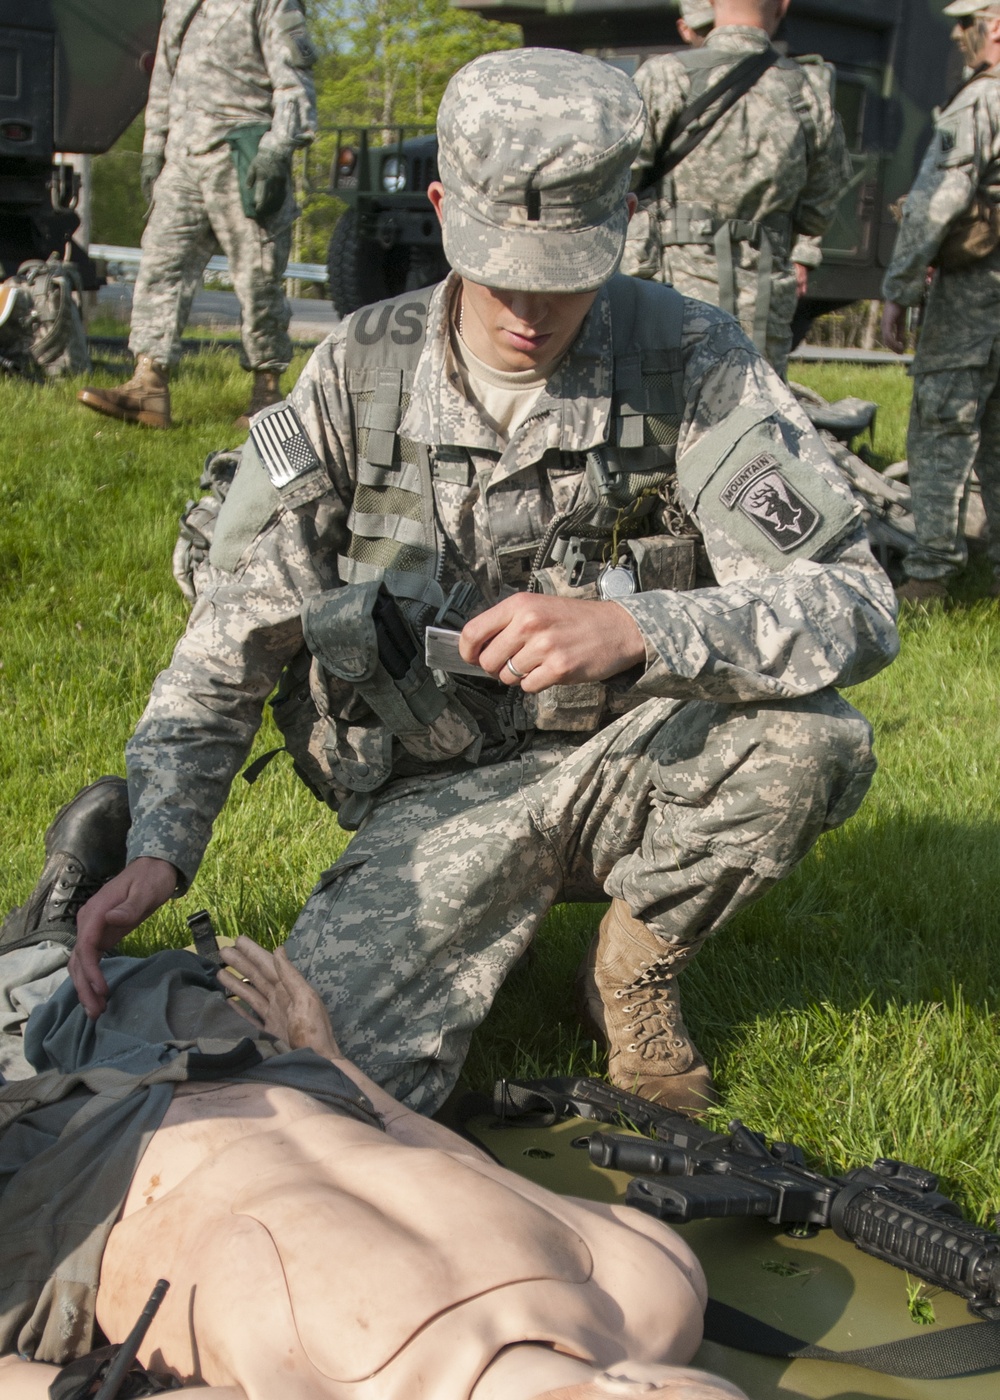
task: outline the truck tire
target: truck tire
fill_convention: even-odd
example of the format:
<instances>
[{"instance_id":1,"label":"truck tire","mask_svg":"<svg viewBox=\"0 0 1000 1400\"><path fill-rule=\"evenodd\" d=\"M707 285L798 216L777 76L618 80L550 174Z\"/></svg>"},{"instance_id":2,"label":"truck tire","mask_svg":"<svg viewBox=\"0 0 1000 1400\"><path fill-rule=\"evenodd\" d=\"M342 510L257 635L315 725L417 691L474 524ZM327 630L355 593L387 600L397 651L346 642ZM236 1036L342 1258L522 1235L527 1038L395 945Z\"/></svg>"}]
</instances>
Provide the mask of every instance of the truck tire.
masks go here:
<instances>
[{"instance_id":1,"label":"truck tire","mask_svg":"<svg viewBox=\"0 0 1000 1400\"><path fill-rule=\"evenodd\" d=\"M335 227L328 247L327 264L329 297L338 313L344 317L362 306L397 295L405 290L409 259L409 249L397 246L387 249L373 240L363 238L359 235L357 213L349 208L341 217Z\"/></svg>"}]
</instances>

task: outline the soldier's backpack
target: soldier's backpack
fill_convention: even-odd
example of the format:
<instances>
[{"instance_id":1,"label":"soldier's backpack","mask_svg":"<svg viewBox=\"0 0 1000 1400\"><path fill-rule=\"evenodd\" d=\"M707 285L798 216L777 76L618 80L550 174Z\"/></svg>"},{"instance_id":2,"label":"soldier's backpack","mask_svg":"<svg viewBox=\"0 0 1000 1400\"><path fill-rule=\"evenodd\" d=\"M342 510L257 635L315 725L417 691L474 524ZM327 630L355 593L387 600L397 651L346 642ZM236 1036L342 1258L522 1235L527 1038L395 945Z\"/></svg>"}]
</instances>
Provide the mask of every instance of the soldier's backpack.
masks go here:
<instances>
[{"instance_id":1,"label":"soldier's backpack","mask_svg":"<svg viewBox=\"0 0 1000 1400\"><path fill-rule=\"evenodd\" d=\"M81 309L82 288L77 267L54 256L47 261L34 260L23 263L15 276L0 284L0 372L34 380L89 372L91 365Z\"/></svg>"}]
</instances>

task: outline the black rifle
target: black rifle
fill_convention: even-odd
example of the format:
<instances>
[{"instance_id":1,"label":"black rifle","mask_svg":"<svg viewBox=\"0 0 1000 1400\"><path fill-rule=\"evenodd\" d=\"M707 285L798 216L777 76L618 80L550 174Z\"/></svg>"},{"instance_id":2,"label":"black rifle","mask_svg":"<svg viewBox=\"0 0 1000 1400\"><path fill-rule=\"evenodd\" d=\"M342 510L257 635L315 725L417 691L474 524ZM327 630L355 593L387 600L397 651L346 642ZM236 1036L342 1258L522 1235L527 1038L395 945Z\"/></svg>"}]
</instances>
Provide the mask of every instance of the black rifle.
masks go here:
<instances>
[{"instance_id":1,"label":"black rifle","mask_svg":"<svg viewBox=\"0 0 1000 1400\"><path fill-rule=\"evenodd\" d=\"M131 1331L121 1344L100 1348L68 1364L61 1369L49 1387L50 1400L128 1400L134 1397L158 1395L178 1387L181 1383L171 1378L159 1378L136 1366L138 1351L169 1287L169 1282L162 1278L157 1283Z\"/></svg>"},{"instance_id":2,"label":"black rifle","mask_svg":"<svg viewBox=\"0 0 1000 1400\"><path fill-rule=\"evenodd\" d=\"M964 1220L956 1204L937 1191L938 1179L933 1173L890 1158L830 1178L808 1168L800 1147L782 1142L770 1143L735 1119L724 1134L599 1081L567 1078L526 1082L500 1081L494 1108L502 1119L580 1117L633 1128L653 1136L644 1138L597 1131L589 1135L589 1155L596 1165L633 1174L625 1195L626 1203L671 1223L722 1217L759 1217L797 1233L827 1227L859 1249L966 1299L971 1312L984 1319L1000 1320L1000 1234Z\"/></svg>"}]
</instances>

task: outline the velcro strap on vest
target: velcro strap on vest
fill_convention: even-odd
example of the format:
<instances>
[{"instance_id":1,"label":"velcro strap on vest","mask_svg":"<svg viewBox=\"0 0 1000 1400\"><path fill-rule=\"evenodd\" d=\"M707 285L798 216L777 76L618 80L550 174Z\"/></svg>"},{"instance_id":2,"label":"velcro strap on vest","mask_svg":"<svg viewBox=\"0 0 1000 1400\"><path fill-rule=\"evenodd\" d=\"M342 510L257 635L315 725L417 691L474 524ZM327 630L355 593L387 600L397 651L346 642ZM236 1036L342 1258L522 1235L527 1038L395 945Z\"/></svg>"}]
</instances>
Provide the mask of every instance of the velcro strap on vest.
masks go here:
<instances>
[{"instance_id":1,"label":"velcro strap on vest","mask_svg":"<svg viewBox=\"0 0 1000 1400\"><path fill-rule=\"evenodd\" d=\"M401 370L382 367L379 371L374 397L368 405L364 417L364 425L369 429L365 458L374 465L389 467L393 465L398 430L402 415L403 377Z\"/></svg>"}]
</instances>

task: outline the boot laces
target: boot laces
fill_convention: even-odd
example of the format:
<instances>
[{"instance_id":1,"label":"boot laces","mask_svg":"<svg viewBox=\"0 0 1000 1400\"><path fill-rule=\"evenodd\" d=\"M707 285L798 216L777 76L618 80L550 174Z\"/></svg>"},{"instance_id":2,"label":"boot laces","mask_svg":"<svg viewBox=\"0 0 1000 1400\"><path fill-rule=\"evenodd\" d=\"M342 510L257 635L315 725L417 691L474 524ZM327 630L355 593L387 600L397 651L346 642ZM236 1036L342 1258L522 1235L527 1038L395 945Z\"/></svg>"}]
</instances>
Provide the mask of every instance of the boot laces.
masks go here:
<instances>
[{"instance_id":1,"label":"boot laces","mask_svg":"<svg viewBox=\"0 0 1000 1400\"><path fill-rule=\"evenodd\" d=\"M673 974L668 969L674 959L664 959L642 967L631 983L615 992L615 998L624 1001L624 1009L631 1019L628 1028L633 1038L628 1050L637 1051L654 1042L662 1049L665 1042L671 1050L678 1051L688 1046L689 1041L682 1017L678 993Z\"/></svg>"},{"instance_id":2,"label":"boot laces","mask_svg":"<svg viewBox=\"0 0 1000 1400\"><path fill-rule=\"evenodd\" d=\"M68 857L52 885L44 905L46 922L75 924L76 916L80 909L100 887L100 882L87 878L85 867L73 857Z\"/></svg>"}]
</instances>

